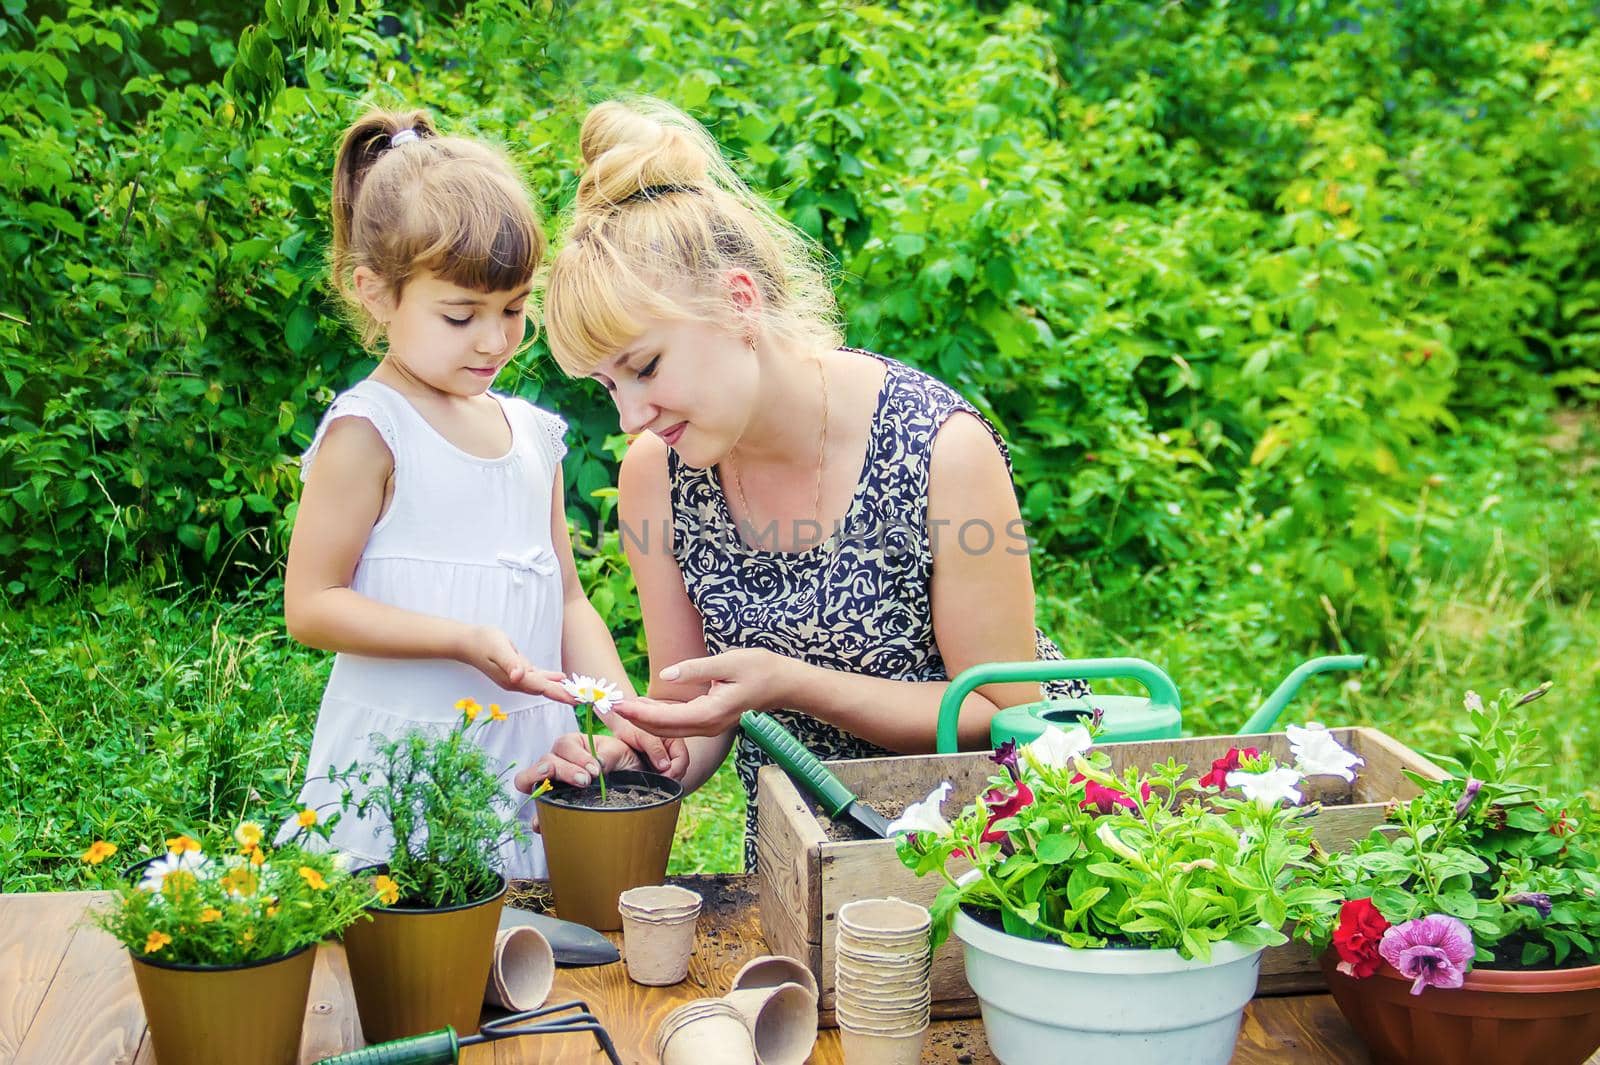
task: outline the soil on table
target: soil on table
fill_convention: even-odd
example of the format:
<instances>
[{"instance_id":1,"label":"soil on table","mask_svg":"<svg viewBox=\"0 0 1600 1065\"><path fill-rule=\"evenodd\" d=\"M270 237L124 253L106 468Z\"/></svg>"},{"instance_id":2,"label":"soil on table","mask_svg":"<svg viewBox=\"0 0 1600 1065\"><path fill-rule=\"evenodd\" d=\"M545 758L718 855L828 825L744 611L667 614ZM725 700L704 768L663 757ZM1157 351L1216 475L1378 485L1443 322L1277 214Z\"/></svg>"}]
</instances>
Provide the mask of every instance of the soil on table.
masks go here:
<instances>
[{"instance_id":1,"label":"soil on table","mask_svg":"<svg viewBox=\"0 0 1600 1065\"><path fill-rule=\"evenodd\" d=\"M544 797L544 801L566 807L589 809L628 809L652 806L672 797L667 793L644 785L613 785L608 787L603 799L600 787L598 783L585 788L566 788L551 793Z\"/></svg>"}]
</instances>

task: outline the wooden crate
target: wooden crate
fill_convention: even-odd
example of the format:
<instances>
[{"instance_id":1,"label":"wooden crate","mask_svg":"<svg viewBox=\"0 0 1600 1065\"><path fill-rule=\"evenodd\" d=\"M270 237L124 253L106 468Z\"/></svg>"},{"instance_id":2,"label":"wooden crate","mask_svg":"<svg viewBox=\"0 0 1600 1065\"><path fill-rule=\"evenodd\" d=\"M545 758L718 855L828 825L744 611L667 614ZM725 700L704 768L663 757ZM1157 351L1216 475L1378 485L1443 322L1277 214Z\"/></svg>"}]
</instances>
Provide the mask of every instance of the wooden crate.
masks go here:
<instances>
[{"instance_id":1,"label":"wooden crate","mask_svg":"<svg viewBox=\"0 0 1600 1065\"><path fill-rule=\"evenodd\" d=\"M833 1024L835 915L844 903L863 898L894 896L929 905L943 883L936 875L918 879L899 862L893 840L829 841L822 819L781 769L766 765L758 775L759 910L763 934L771 951L796 957L810 966L819 983L824 1024ZM1414 797L1418 789L1402 772L1405 768L1434 779L1444 776L1438 767L1380 731L1369 728L1331 729L1339 743L1366 759L1353 784L1336 777L1307 778L1302 788L1307 800L1327 803L1313 824L1316 840L1328 850L1340 850L1382 821L1386 801ZM984 752L829 762L828 767L863 800L903 803L920 799L942 780L954 784L946 814L957 811L979 793L985 780L999 770ZM1286 763L1291 761L1286 735L1277 733L1113 744L1103 747L1118 774L1129 765L1149 766L1174 758L1201 774L1231 746L1256 746ZM976 1017L978 1004L965 980L961 944L953 937L935 953L932 976L934 1017ZM1287 993L1323 989L1323 980L1314 959L1303 945L1291 942L1263 953L1259 993Z\"/></svg>"}]
</instances>

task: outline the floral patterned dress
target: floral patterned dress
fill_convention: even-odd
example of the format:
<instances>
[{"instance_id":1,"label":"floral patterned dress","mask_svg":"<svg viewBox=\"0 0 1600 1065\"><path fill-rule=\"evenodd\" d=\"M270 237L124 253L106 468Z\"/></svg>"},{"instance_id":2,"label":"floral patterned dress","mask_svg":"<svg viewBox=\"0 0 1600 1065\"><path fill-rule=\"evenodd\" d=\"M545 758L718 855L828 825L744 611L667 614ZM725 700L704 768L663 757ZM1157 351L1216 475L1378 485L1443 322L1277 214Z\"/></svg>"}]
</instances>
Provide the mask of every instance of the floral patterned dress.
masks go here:
<instances>
[{"instance_id":1,"label":"floral patterned dress","mask_svg":"<svg viewBox=\"0 0 1600 1065\"><path fill-rule=\"evenodd\" d=\"M748 543L738 532L715 468L695 470L669 451L668 468L676 555L689 597L703 618L706 649L711 655L738 648L764 649L824 668L896 680L940 682L950 679L935 639L931 607L932 545L926 523L930 463L935 435L950 415L964 411L984 421L1010 465L1004 442L987 420L950 388L926 374L881 355L886 367L863 469L846 517L825 541L805 551L783 552ZM780 711L773 715L823 760L879 757L893 753L800 712ZM771 759L740 734L735 765L748 799L745 844L745 867L755 869L756 774ZM1088 694L1084 680L1065 680L1044 685L1048 697ZM1063 655L1042 632L1036 633L1037 658L1059 660ZM995 549L1005 549L1005 531L995 530Z\"/></svg>"}]
</instances>

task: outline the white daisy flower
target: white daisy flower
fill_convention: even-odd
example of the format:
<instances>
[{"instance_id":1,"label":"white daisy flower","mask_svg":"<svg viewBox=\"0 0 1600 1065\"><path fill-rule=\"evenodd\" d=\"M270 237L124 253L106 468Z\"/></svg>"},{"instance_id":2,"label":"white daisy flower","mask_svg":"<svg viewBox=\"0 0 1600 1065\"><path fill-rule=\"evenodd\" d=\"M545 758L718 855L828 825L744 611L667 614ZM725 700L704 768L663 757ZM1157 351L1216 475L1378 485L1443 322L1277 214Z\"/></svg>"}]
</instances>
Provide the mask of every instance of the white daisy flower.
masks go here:
<instances>
[{"instance_id":1,"label":"white daisy flower","mask_svg":"<svg viewBox=\"0 0 1600 1065\"><path fill-rule=\"evenodd\" d=\"M621 690L603 679L579 675L573 675L561 681L564 689L575 698L580 705L591 707L598 716L603 717L609 714L615 703L623 697Z\"/></svg>"},{"instance_id":2,"label":"white daisy flower","mask_svg":"<svg viewBox=\"0 0 1600 1065\"><path fill-rule=\"evenodd\" d=\"M139 889L159 895L168 876L178 872L185 872L199 879L209 875L210 861L199 851L187 851L179 853L169 853L147 865Z\"/></svg>"}]
</instances>

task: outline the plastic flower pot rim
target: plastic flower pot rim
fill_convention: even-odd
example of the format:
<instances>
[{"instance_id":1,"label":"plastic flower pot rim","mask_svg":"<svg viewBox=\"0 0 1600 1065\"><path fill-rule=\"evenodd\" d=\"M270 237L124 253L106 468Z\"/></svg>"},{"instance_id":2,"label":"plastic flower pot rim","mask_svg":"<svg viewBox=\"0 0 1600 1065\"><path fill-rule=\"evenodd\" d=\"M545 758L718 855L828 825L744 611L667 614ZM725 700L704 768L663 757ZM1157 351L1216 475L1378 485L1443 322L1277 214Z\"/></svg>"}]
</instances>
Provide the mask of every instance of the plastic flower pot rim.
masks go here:
<instances>
[{"instance_id":1,"label":"plastic flower pot rim","mask_svg":"<svg viewBox=\"0 0 1600 1065\"><path fill-rule=\"evenodd\" d=\"M370 911L398 914L441 914L459 911L481 906L503 896L508 888L508 879L502 874L496 874L500 883L498 890L481 898L441 907L426 907L386 906L377 902L365 908ZM387 874L389 867L387 863L376 863L351 869L351 876L370 874Z\"/></svg>"},{"instance_id":2,"label":"plastic flower pot rim","mask_svg":"<svg viewBox=\"0 0 1600 1065\"><path fill-rule=\"evenodd\" d=\"M1264 950L1263 946L1246 947L1226 940L1211 943L1212 958L1208 961L1184 958L1173 948L1116 947L1074 948L1058 942L1028 939L991 928L973 918L958 907L952 932L963 941L1013 961L1056 969L1061 958L1072 957L1075 962L1074 969L1111 975L1131 975L1201 970L1245 959ZM973 870L959 878L961 884L980 876L980 870Z\"/></svg>"},{"instance_id":3,"label":"plastic flower pot rim","mask_svg":"<svg viewBox=\"0 0 1600 1065\"><path fill-rule=\"evenodd\" d=\"M131 959L156 968L175 971L192 972L200 972L231 973L274 964L291 959L319 945L314 941L289 952L247 962L209 965L205 964L171 962L129 952Z\"/></svg>"}]
</instances>

